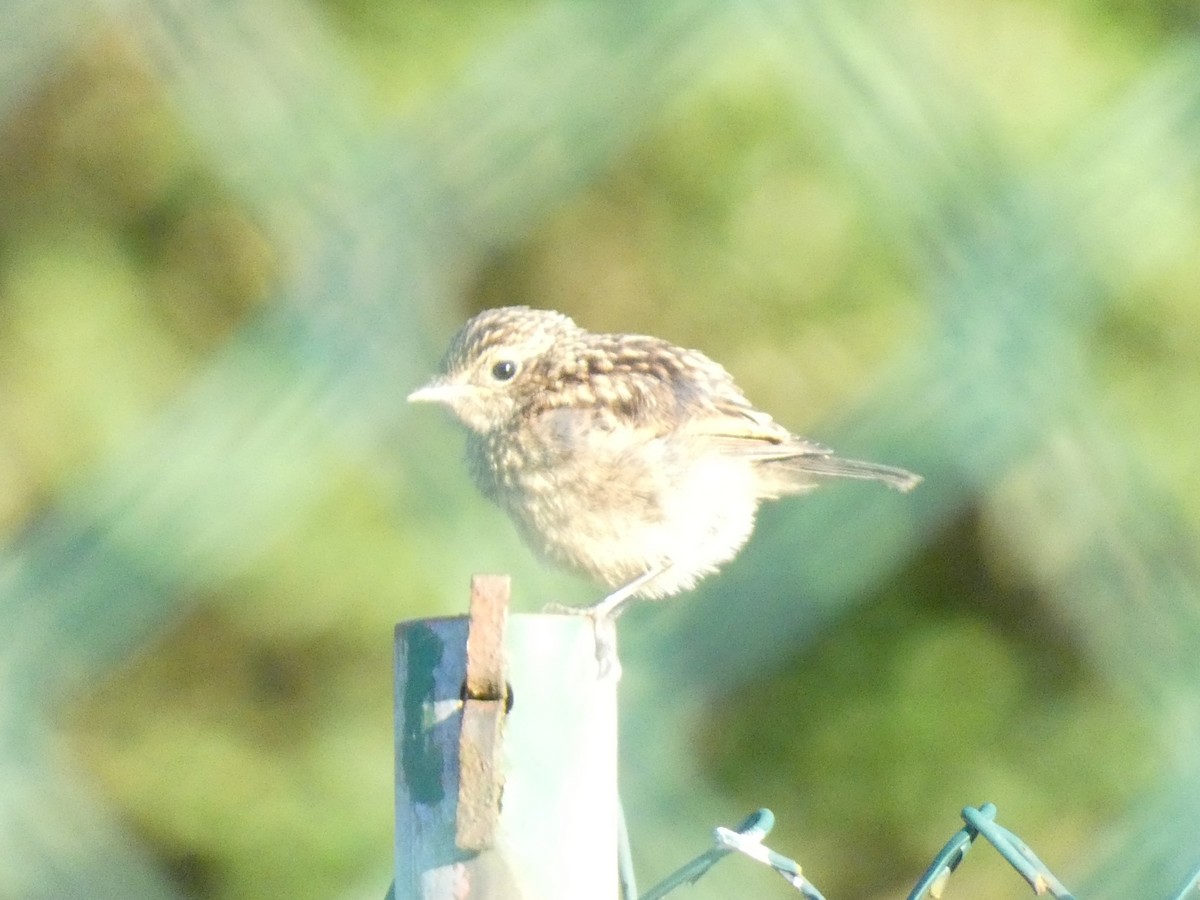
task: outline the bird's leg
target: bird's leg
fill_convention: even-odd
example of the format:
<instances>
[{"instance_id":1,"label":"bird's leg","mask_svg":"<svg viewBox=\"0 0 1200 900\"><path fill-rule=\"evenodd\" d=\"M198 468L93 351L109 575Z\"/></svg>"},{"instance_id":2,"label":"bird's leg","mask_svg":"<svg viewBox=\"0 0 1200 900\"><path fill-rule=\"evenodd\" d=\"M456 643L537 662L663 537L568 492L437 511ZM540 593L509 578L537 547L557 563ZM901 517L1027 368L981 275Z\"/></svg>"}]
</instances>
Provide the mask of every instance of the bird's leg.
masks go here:
<instances>
[{"instance_id":1,"label":"bird's leg","mask_svg":"<svg viewBox=\"0 0 1200 900\"><path fill-rule=\"evenodd\" d=\"M581 612L596 618L603 617L615 620L626 609L629 602L634 599L634 595L649 583L664 573L670 566L669 561L653 566L645 572L613 592L591 607L584 608Z\"/></svg>"},{"instance_id":2,"label":"bird's leg","mask_svg":"<svg viewBox=\"0 0 1200 900\"><path fill-rule=\"evenodd\" d=\"M647 584L667 571L671 567L671 562L663 562L652 567L626 584L617 589L593 605L584 607L574 607L556 603L547 604L544 611L557 614L582 615L594 619L604 618L617 619L637 592Z\"/></svg>"},{"instance_id":3,"label":"bird's leg","mask_svg":"<svg viewBox=\"0 0 1200 900\"><path fill-rule=\"evenodd\" d=\"M657 564L590 607L569 607L557 604L547 605L546 611L551 612L585 616L592 620L596 645L595 653L602 678L610 677L619 678L621 669L616 649L616 620L639 590L669 569L671 565L670 561Z\"/></svg>"}]
</instances>

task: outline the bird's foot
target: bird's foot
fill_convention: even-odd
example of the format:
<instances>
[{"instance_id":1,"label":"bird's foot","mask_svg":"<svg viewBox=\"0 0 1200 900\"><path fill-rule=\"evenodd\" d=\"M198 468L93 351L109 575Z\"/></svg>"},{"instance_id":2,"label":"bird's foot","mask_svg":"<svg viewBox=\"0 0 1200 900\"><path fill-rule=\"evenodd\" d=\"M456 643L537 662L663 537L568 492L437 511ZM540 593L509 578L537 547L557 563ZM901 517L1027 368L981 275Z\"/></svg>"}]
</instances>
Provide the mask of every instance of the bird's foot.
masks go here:
<instances>
[{"instance_id":1,"label":"bird's foot","mask_svg":"<svg viewBox=\"0 0 1200 900\"><path fill-rule=\"evenodd\" d=\"M639 591L669 568L670 562L665 562L651 568L590 607L570 607L559 604L550 604L545 607L545 612L585 616L591 620L595 636L597 660L601 679L620 680L621 668L616 647L616 621Z\"/></svg>"},{"instance_id":2,"label":"bird's foot","mask_svg":"<svg viewBox=\"0 0 1200 900\"><path fill-rule=\"evenodd\" d=\"M622 670L617 651L616 640L616 616L609 610L604 607L604 600L590 607L575 607L554 603L548 604L543 608L546 613L586 617L591 622L595 641L595 658L597 662L599 680L620 680Z\"/></svg>"}]
</instances>

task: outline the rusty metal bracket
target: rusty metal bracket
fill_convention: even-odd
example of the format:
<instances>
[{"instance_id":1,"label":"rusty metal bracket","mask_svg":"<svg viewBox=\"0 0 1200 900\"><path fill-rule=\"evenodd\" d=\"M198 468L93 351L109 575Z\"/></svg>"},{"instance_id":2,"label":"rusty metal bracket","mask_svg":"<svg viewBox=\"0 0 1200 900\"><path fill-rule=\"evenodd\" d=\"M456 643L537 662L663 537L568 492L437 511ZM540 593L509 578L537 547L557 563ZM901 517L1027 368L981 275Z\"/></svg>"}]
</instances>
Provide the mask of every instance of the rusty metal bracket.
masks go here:
<instances>
[{"instance_id":1,"label":"rusty metal bracket","mask_svg":"<svg viewBox=\"0 0 1200 900\"><path fill-rule=\"evenodd\" d=\"M502 575L475 575L472 579L466 655L466 675L462 691L463 709L459 746L459 788L456 824L456 845L464 851L483 851L493 845L500 812L504 784L503 761L503 723L513 701L507 680L507 669L504 648L510 593L510 577Z\"/></svg>"}]
</instances>

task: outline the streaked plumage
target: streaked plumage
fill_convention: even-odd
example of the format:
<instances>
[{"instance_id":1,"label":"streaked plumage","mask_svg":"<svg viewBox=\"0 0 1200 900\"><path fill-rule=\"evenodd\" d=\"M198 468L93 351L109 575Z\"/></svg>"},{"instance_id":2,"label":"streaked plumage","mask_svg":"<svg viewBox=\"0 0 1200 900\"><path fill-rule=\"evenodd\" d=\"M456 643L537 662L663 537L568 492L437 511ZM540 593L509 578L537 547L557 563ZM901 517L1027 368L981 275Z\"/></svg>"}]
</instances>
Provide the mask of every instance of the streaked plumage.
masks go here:
<instances>
[{"instance_id":1,"label":"streaked plumage","mask_svg":"<svg viewBox=\"0 0 1200 900\"><path fill-rule=\"evenodd\" d=\"M792 434L749 403L725 369L701 353L644 335L588 333L563 314L521 306L487 310L470 320L453 339L438 376L408 399L444 403L468 428L467 456L472 477L482 492L508 512L529 545L549 559L615 588L662 569L633 594L661 598L689 588L735 556L750 536L760 501L811 490L823 476L873 479L905 492L919 483L920 477L899 468L838 458L829 449Z\"/></svg>"}]
</instances>

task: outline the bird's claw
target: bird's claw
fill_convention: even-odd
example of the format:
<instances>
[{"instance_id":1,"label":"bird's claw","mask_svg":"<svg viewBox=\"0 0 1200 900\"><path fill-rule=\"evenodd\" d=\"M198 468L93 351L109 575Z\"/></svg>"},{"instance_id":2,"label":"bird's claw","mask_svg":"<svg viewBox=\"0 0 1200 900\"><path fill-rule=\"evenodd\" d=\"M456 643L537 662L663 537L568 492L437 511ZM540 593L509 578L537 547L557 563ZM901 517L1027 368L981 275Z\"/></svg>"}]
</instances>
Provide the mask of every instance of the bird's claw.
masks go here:
<instances>
[{"instance_id":1,"label":"bird's claw","mask_svg":"<svg viewBox=\"0 0 1200 900\"><path fill-rule=\"evenodd\" d=\"M549 603L542 609L545 613L586 617L591 621L595 643L595 656L598 667L598 679L619 681L622 671L617 650L617 642L616 617L600 604L589 607L574 607L556 603Z\"/></svg>"}]
</instances>

